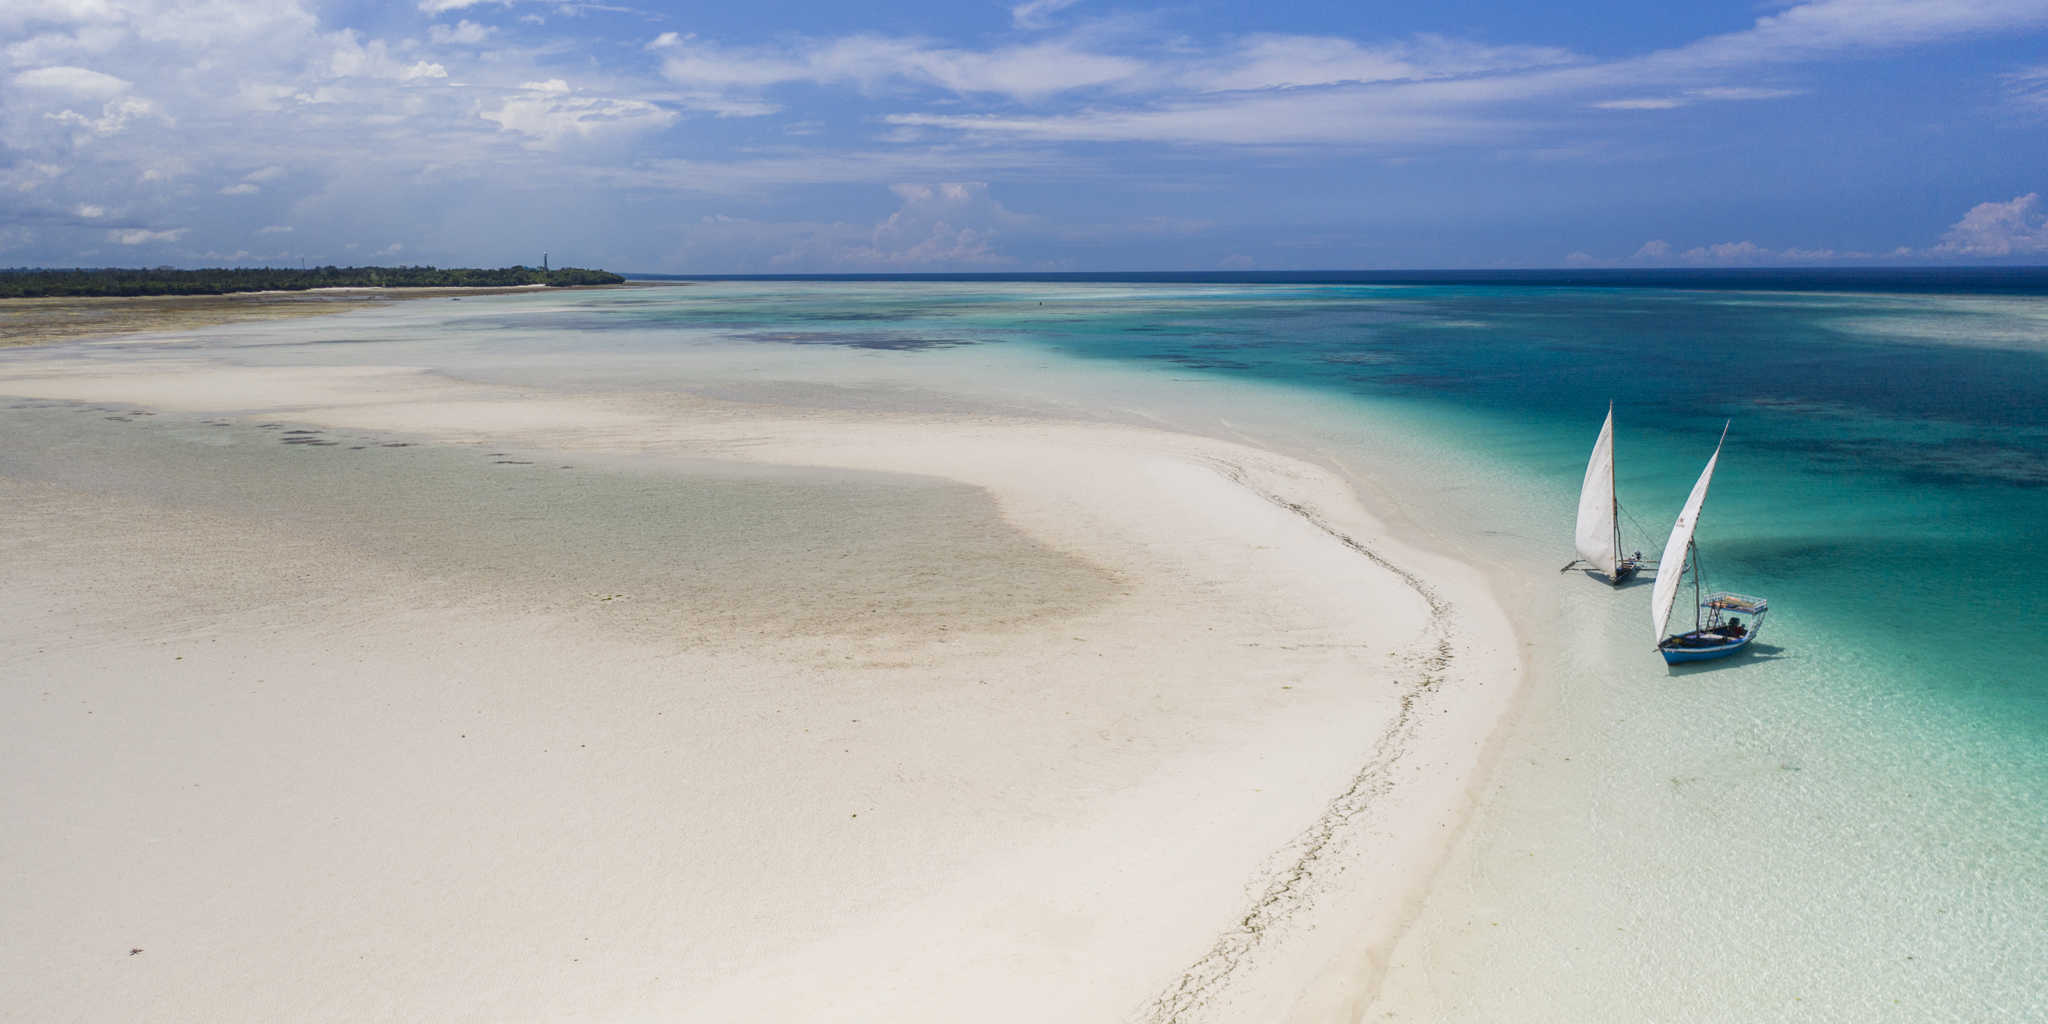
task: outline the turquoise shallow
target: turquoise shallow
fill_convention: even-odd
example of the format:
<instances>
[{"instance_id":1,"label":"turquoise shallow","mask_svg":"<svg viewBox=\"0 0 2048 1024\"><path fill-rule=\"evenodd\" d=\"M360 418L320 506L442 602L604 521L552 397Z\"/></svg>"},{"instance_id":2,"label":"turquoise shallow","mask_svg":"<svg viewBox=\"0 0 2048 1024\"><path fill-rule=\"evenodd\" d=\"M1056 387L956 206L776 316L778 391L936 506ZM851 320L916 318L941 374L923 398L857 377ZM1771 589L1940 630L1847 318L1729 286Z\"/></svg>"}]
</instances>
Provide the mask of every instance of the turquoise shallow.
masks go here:
<instances>
[{"instance_id":1,"label":"turquoise shallow","mask_svg":"<svg viewBox=\"0 0 2048 1024\"><path fill-rule=\"evenodd\" d=\"M2035 558L2048 540L2048 300L2033 297L1517 286L720 284L628 314L649 346L686 336L845 347L972 368L971 347L1019 348L1098 411L1116 403L1084 386L1092 369L1115 373L1127 405L1168 420L1192 406L1245 433L1368 472L1381 465L1414 519L1479 557L1498 560L1538 581L1520 615L1539 636L1530 706L1506 747L1489 800L1393 965L1384 1010L1402 1017L1466 1020L2016 1020L2048 1014L2038 969L2048 955L2048 629ZM1651 649L1647 580L1614 590L1554 573L1568 558L1575 490L1608 399L1615 401L1625 538L1653 557L1726 420L1734 423L1698 537L1711 585L1769 598L1771 623L1749 650L1717 662L1667 668Z\"/></svg>"},{"instance_id":2,"label":"turquoise shallow","mask_svg":"<svg viewBox=\"0 0 2048 1024\"><path fill-rule=\"evenodd\" d=\"M480 379L602 389L668 387L741 397L760 381L809 382L816 401L928 403L948 391L1252 438L1351 470L1397 521L1522 581L1503 592L1531 642L1532 683L1479 810L1386 972L1387 1020L2048 1020L2048 610L2036 561L2048 543L2048 297L1974 294L1955 279L1916 293L1775 291L1760 277L1751 291L1555 285L1135 282L736 282L398 307L380 322L350 318L290 329L299 347L250 330L222 339L249 359L404 362ZM1697 538L1710 586L1769 599L1769 626L1744 652L1708 663L1666 667L1653 649L1646 579L1616 588L1556 569L1570 559L1576 489L1609 399L1614 401L1624 544L1653 558L1725 422L1733 423Z\"/></svg>"}]
</instances>

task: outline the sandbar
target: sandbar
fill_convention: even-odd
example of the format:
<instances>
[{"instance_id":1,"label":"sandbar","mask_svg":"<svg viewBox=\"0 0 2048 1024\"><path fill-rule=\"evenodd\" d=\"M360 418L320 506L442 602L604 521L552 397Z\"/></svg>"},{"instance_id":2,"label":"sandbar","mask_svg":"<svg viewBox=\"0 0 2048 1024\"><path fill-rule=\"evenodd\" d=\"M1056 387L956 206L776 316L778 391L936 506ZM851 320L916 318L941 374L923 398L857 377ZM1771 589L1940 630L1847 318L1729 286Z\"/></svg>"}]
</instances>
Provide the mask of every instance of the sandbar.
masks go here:
<instances>
[{"instance_id":1,"label":"sandbar","mask_svg":"<svg viewBox=\"0 0 2048 1024\"><path fill-rule=\"evenodd\" d=\"M1468 813L1488 744L1521 681L1519 646L1481 571L1394 536L1335 472L1270 450L1172 431L1021 415L822 409L664 394L478 385L411 366L239 366L188 350L117 354L58 345L0 361L0 512L10 584L0 596L0 762L16 782L0 801L10 879L0 957L15 980L0 1005L20 1019L571 1021L1336 1021L1362 1014L1401 925Z\"/></svg>"}]
</instances>

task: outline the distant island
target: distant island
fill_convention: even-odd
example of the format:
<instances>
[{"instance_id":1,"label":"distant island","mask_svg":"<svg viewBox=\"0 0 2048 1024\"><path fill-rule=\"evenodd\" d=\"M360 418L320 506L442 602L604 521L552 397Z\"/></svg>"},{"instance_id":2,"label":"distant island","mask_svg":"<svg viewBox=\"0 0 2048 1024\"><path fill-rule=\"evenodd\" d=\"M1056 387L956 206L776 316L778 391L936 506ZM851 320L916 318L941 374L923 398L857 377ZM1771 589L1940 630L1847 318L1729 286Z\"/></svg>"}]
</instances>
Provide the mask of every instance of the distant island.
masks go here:
<instances>
[{"instance_id":1,"label":"distant island","mask_svg":"<svg viewBox=\"0 0 2048 1024\"><path fill-rule=\"evenodd\" d=\"M539 285L558 287L624 284L625 278L606 271L575 268L545 269L516 266L498 269L438 268L429 266L340 268L331 266L307 269L214 269L184 270L167 267L148 269L0 269L0 298L211 295L267 291L304 291L319 288L497 288Z\"/></svg>"}]
</instances>

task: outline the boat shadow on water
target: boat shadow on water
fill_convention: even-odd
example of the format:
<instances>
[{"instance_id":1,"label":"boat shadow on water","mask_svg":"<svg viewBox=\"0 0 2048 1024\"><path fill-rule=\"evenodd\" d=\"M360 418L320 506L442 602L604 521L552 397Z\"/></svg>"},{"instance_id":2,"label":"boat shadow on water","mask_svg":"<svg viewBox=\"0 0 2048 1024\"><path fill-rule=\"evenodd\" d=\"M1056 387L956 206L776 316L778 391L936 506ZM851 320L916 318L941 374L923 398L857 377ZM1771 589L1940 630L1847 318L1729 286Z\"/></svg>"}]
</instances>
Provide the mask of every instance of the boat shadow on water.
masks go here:
<instances>
[{"instance_id":1,"label":"boat shadow on water","mask_svg":"<svg viewBox=\"0 0 2048 1024\"><path fill-rule=\"evenodd\" d=\"M1785 652L1785 648L1753 640L1740 651L1725 657L1706 660L1674 663L1667 664L1667 676L1682 676L1722 670L1732 670L1747 666L1754 666L1789 657Z\"/></svg>"},{"instance_id":2,"label":"boat shadow on water","mask_svg":"<svg viewBox=\"0 0 2048 1024\"><path fill-rule=\"evenodd\" d=\"M1607 574L1594 569L1586 569L1583 573L1590 579L1617 591L1632 589L1640 585L1653 584L1655 579L1655 569L1638 570L1619 583L1610 583Z\"/></svg>"}]
</instances>

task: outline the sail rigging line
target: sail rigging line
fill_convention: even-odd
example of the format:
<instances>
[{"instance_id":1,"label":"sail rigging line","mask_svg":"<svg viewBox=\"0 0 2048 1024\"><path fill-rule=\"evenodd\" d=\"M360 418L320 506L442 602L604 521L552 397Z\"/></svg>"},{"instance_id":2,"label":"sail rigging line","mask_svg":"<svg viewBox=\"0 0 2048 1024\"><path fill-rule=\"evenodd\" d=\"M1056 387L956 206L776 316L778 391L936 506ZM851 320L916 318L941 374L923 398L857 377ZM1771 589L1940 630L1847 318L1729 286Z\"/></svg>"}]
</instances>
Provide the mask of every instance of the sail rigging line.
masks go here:
<instances>
[{"instance_id":1,"label":"sail rigging line","mask_svg":"<svg viewBox=\"0 0 2048 1024\"><path fill-rule=\"evenodd\" d=\"M1622 507L1617 503L1617 509L1622 517L1626 518L1640 536L1648 537L1653 536L1652 532L1645 527ZM1617 538L1620 532L1617 528Z\"/></svg>"}]
</instances>

